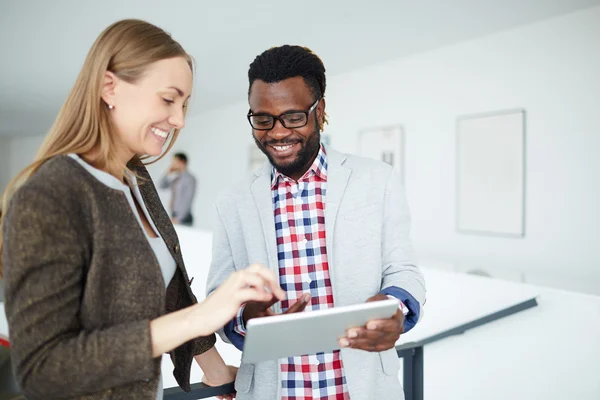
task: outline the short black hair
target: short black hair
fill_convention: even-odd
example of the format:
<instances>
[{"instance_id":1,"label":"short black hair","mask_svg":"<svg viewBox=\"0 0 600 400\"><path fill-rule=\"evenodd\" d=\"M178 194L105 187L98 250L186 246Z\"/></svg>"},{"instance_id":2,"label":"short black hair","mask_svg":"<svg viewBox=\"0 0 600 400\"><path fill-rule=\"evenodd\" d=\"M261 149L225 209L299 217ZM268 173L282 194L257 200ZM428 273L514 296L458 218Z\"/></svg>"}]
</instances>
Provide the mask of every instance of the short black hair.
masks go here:
<instances>
[{"instance_id":1,"label":"short black hair","mask_svg":"<svg viewBox=\"0 0 600 400\"><path fill-rule=\"evenodd\" d=\"M271 48L258 55L250 65L248 73L249 81L249 88L248 95L255 80L260 80L266 83L276 83L291 78L301 76L313 94L316 100L324 97L326 87L325 68L321 59L308 48L295 45L283 45L283 46Z\"/></svg>"},{"instance_id":2,"label":"short black hair","mask_svg":"<svg viewBox=\"0 0 600 400\"><path fill-rule=\"evenodd\" d=\"M174 154L174 157L182 161L183 162L187 165L188 161L187 155L184 153L179 152L179 153Z\"/></svg>"}]
</instances>

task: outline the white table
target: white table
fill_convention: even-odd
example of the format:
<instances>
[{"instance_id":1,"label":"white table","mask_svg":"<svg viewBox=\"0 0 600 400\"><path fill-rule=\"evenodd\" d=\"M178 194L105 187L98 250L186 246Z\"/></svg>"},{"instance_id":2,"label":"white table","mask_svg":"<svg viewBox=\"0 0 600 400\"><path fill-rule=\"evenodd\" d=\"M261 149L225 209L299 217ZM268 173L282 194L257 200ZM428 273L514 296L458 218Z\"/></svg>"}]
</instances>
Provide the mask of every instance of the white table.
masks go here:
<instances>
[{"instance_id":1,"label":"white table","mask_svg":"<svg viewBox=\"0 0 600 400\"><path fill-rule=\"evenodd\" d=\"M403 358L402 377L406 400L424 400L424 346L515 314L537 306L537 289L520 284L459 273L421 267L425 278L428 292L423 319L410 331L401 337L397 344L398 355Z\"/></svg>"},{"instance_id":2,"label":"white table","mask_svg":"<svg viewBox=\"0 0 600 400\"><path fill-rule=\"evenodd\" d=\"M472 323L495 316L501 316L530 308L535 306L535 299L539 294L539 289L535 287L516 283L460 273L429 268L420 266L425 278L427 290L427 299L422 320L410 331L401 337L397 344L399 345L409 342L423 342L428 343L439 339L443 336L448 336L448 332L464 326L468 329Z\"/></svg>"}]
</instances>

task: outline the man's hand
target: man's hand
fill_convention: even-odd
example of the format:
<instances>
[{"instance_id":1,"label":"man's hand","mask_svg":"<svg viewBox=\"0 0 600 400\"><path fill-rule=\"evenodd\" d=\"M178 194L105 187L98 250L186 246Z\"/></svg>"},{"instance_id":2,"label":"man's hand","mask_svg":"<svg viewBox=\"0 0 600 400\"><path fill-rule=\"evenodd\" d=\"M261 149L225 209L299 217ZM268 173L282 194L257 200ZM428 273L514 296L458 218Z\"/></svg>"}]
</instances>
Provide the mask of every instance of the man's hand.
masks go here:
<instances>
[{"instance_id":1,"label":"man's hand","mask_svg":"<svg viewBox=\"0 0 600 400\"><path fill-rule=\"evenodd\" d=\"M374 320L367 322L366 326L348 329L345 336L338 341L341 347L353 348L373 352L381 352L393 348L404 328L404 314L398 309L392 318L381 320ZM378 294L366 300L367 302L387 300L387 296L382 294Z\"/></svg>"},{"instance_id":2,"label":"man's hand","mask_svg":"<svg viewBox=\"0 0 600 400\"><path fill-rule=\"evenodd\" d=\"M252 301L246 303L242 317L245 326L249 319L277 315L269 308L279 300L275 298L268 302L258 302ZM283 314L289 314L303 311L311 298L310 293L305 293L299 300L286 310Z\"/></svg>"}]
</instances>

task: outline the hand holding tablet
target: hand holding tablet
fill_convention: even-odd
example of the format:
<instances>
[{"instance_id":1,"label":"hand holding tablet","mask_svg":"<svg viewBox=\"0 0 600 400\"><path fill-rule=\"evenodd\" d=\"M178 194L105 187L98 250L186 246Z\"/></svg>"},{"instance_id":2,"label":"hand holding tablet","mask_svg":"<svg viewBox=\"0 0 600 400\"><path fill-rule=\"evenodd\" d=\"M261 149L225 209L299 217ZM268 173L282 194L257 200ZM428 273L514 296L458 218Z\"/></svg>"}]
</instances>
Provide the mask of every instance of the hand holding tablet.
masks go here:
<instances>
[{"instance_id":1,"label":"hand holding tablet","mask_svg":"<svg viewBox=\"0 0 600 400\"><path fill-rule=\"evenodd\" d=\"M391 318L369 321L365 326L347 329L346 336L339 340L340 347L345 347L369 351L374 351L378 352L390 349L395 346L395 344L404 330L404 316L399 307ZM375 301L388 300L387 296L382 294L378 294L368 299L367 303Z\"/></svg>"},{"instance_id":2,"label":"hand holding tablet","mask_svg":"<svg viewBox=\"0 0 600 400\"><path fill-rule=\"evenodd\" d=\"M395 299L381 298L375 295L365 303L320 310L253 318L248 320L242 359L246 363L253 363L287 357L333 351L341 347L339 342L341 338L346 338L351 346L357 346L369 351L379 351L377 345L373 345L373 340L384 339L384 345L388 346L390 340L397 333L399 301ZM347 330L358 328L357 336L353 338L347 338ZM370 325L370 321L375 324L375 329L369 329L364 325Z\"/></svg>"}]
</instances>

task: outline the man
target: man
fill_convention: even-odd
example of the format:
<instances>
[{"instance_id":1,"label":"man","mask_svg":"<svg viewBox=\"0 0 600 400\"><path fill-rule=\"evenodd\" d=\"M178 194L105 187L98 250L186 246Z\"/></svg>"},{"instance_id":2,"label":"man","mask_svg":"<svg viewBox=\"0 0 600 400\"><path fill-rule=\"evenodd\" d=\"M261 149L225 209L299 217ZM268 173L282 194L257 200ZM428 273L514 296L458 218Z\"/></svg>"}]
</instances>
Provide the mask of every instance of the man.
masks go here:
<instances>
[{"instance_id":1,"label":"man","mask_svg":"<svg viewBox=\"0 0 600 400\"><path fill-rule=\"evenodd\" d=\"M159 184L161 189L171 189L171 198L169 207L171 215L171 219L174 224L179 224L189 226L193 225L193 216L191 211L196 189L196 179L188 170L188 159L185 153L176 153L173 158L171 165L166 174L161 180Z\"/></svg>"},{"instance_id":2,"label":"man","mask_svg":"<svg viewBox=\"0 0 600 400\"><path fill-rule=\"evenodd\" d=\"M398 380L399 362L394 346L400 334L412 328L418 320L425 297L424 279L413 261L409 237L409 214L399 178L388 165L378 161L342 154L320 144L320 132L325 121L325 69L320 59L307 48L286 45L265 51L254 60L249 69L249 120L256 144L270 161L217 202L213 241L213 258L208 279L207 292L214 290L229 274L254 262L265 264L276 272L288 298L282 302L248 303L239 310L237 317L223 328L222 337L241 349L244 341L245 325L250 318L275 314L322 309L384 299L390 296L400 299L406 315L400 310L389 320L370 321L365 327L350 330L340 341L341 350L252 364L242 364L237 375L236 387L238 399L402 399L404 394Z\"/></svg>"}]
</instances>

